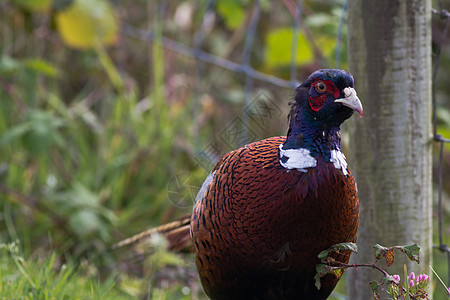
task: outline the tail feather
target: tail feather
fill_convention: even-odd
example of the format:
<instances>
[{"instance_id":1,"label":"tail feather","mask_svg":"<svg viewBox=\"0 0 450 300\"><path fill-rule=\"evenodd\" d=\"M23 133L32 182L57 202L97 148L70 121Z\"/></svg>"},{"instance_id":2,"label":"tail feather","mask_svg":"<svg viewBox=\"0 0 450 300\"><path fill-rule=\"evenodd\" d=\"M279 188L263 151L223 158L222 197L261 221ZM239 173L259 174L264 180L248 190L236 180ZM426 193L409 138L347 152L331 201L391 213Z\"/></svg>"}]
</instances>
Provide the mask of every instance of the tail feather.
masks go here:
<instances>
[{"instance_id":1,"label":"tail feather","mask_svg":"<svg viewBox=\"0 0 450 300\"><path fill-rule=\"evenodd\" d=\"M143 232L137 234L129 238L123 240L113 245L112 250L136 244L151 237L151 235L157 233L163 235L167 239L168 243L168 250L175 251L180 251L186 249L191 249L193 246L190 235L190 223L191 215L185 215L177 220L154 228L149 229Z\"/></svg>"}]
</instances>

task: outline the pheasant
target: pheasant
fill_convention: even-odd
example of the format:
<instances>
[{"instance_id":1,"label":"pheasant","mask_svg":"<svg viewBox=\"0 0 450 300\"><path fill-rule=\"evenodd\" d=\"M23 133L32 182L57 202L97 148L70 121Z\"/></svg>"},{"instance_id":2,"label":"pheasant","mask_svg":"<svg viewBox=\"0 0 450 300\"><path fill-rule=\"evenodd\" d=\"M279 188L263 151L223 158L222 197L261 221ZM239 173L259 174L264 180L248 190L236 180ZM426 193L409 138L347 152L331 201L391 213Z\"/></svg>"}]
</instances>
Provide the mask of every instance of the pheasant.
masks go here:
<instances>
[{"instance_id":1,"label":"pheasant","mask_svg":"<svg viewBox=\"0 0 450 300\"><path fill-rule=\"evenodd\" d=\"M357 187L340 146L340 125L356 111L362 118L363 108L353 87L353 77L344 71L332 69L322 69L311 74L296 90L295 100L291 105L287 136L272 137L246 145L223 156L206 179L197 195L190 223L190 231L196 255L196 264L204 290L211 299L327 299L340 278L331 273L321 279L321 288L317 289L314 283L315 267L319 262L317 256L319 252L335 244L345 242L355 242L359 220ZM347 263L351 253L335 254L335 259Z\"/></svg>"},{"instance_id":2,"label":"pheasant","mask_svg":"<svg viewBox=\"0 0 450 300\"><path fill-rule=\"evenodd\" d=\"M319 252L341 242L355 242L359 220L357 187L340 147L340 125L356 111L362 118L363 108L353 87L353 77L343 70L323 69L311 74L298 88L288 117L290 122L287 136L272 137L250 144L228 153L221 158L203 184L196 198L192 215L183 217L178 220L144 232L116 244L113 249L136 243L157 232L166 236L171 250L191 249L193 243L196 256L196 264L204 290L211 299L326 299L333 290L339 279L335 274L329 274L321 278L321 288L317 290L314 280ZM350 251L334 255L334 259L347 263L350 257Z\"/></svg>"}]
</instances>

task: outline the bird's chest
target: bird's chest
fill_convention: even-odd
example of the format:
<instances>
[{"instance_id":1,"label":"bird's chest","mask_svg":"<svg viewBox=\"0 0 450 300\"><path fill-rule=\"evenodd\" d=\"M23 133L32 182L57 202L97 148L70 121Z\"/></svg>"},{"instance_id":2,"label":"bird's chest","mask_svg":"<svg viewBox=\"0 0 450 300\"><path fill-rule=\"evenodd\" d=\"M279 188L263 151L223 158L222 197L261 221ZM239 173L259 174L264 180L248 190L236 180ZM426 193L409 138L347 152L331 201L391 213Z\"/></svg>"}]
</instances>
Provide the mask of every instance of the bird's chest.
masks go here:
<instances>
[{"instance_id":1,"label":"bird's chest","mask_svg":"<svg viewBox=\"0 0 450 300\"><path fill-rule=\"evenodd\" d=\"M331 164L319 160L316 167L309 169L305 174L299 174L298 179L295 183L288 186L282 193L278 199L273 199L276 209L271 210L268 218L279 223L281 238L292 241L291 243L300 245L311 244L321 244L320 240L328 240L339 239L342 232L345 232L348 223L354 219L357 214L357 197L355 189L355 185L352 177L336 168Z\"/></svg>"},{"instance_id":2,"label":"bird's chest","mask_svg":"<svg viewBox=\"0 0 450 300\"><path fill-rule=\"evenodd\" d=\"M229 224L230 237L235 245L235 249L245 248L247 256L255 254L264 261L275 254L289 242L289 252L294 253L301 257L305 253L317 253L336 243L353 240L356 232L358 213L358 203L354 181L350 174L345 174L331 164L318 159L316 168L311 168L306 172L282 169L272 170L271 176L279 183L267 182L248 197L243 197L244 201L236 201L233 209L236 213ZM241 255L240 250L236 250L236 255Z\"/></svg>"}]
</instances>

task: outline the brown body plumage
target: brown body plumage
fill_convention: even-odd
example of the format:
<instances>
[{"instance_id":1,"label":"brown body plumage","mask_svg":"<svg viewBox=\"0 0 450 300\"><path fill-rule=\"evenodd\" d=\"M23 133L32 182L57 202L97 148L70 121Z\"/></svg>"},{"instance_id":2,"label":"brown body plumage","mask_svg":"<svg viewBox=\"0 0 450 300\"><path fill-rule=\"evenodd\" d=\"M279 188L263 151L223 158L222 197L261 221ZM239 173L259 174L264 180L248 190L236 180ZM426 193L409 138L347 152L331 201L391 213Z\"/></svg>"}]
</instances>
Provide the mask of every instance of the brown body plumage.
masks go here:
<instances>
[{"instance_id":1,"label":"brown body plumage","mask_svg":"<svg viewBox=\"0 0 450 300\"><path fill-rule=\"evenodd\" d=\"M318 262L317 255L320 251L340 242L355 242L358 223L358 198L352 174L346 176L331 164L319 160L317 167L305 173L296 170L286 171L279 163L278 146L285 141L285 137L276 137L253 143L225 155L216 166L214 178L206 190L203 201L198 201L194 209L191 222L192 236L197 255L197 267L204 287L208 295L214 299L324 299L329 295L338 280L329 274L322 281L322 287L319 291L314 285L315 266ZM338 258L347 263L350 254Z\"/></svg>"}]
</instances>

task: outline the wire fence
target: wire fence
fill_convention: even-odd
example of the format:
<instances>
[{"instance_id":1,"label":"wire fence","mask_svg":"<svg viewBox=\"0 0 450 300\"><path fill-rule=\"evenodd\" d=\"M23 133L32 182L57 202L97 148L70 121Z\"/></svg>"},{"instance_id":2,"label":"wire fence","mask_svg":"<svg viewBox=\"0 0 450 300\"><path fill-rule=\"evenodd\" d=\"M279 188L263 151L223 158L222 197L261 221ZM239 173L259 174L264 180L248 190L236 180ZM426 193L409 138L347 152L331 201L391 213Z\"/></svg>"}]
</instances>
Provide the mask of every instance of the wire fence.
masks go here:
<instances>
[{"instance_id":1,"label":"wire fence","mask_svg":"<svg viewBox=\"0 0 450 300\"><path fill-rule=\"evenodd\" d=\"M254 1L250 14L250 21L245 39L241 63L217 56L201 50L205 37L205 27L215 8L215 0L208 0L201 25L194 35L193 47L186 46L172 39L163 36L161 42L163 47L181 55L189 57L197 61L197 74L200 79L205 75L205 64L210 64L245 76L245 94L244 107L250 107L252 99L252 93L255 80L283 88L294 88L299 85L297 79L297 67L296 50L300 27L303 5L303 0L298 0L296 4L292 1L283 0L293 19L293 29L290 68L290 80L281 78L261 72L253 68L250 63L251 53L255 38L257 25L261 16L261 4L259 0ZM450 13L444 9L441 0L439 9L432 9L432 13L445 22L445 26L435 59L432 81L432 114L433 140L440 145L439 149L438 172L437 176L438 188L438 226L439 244L433 245L435 249L447 255L448 273L448 286L450 286L450 249L444 242L443 190L443 161L444 145L450 142L450 138L445 138L438 132L436 111L437 107L436 92L436 84L439 65L447 34L450 21ZM156 42L154 32L142 30L126 24L121 28L126 35L149 43ZM334 64L337 69L340 65L342 32L345 24L348 2L347 0L343 7L338 30ZM252 136L249 124L251 116L245 108L241 119L244 129L242 143L250 142ZM209 149L210 145L199 155L199 162L207 160L213 161L217 160L220 151L216 149ZM200 94L202 88L199 83L195 89L194 98ZM211 168L209 164L204 168ZM164 10L163 5L159 9Z\"/></svg>"},{"instance_id":2,"label":"wire fence","mask_svg":"<svg viewBox=\"0 0 450 300\"><path fill-rule=\"evenodd\" d=\"M443 156L445 143L450 143L450 139L444 137L438 133L437 126L437 116L436 112L437 108L437 99L436 95L437 77L442 51L444 47L450 21L450 13L446 10L444 10L442 1L440 1L440 10L432 9L432 13L439 16L443 20L445 20L445 25L444 29L436 56L432 80L432 90L433 136L435 142L440 144L439 150L438 173L438 177L437 179L439 188L438 189L438 221L439 243L438 245L434 245L433 247L443 253L447 253L448 277L448 281L447 286L450 286L450 248L443 241L444 230L443 225L444 222L442 197L443 191Z\"/></svg>"}]
</instances>

